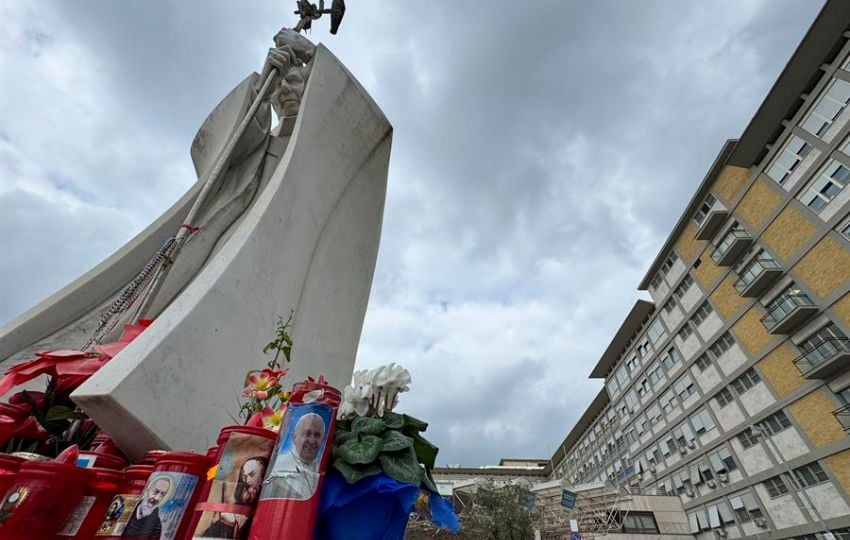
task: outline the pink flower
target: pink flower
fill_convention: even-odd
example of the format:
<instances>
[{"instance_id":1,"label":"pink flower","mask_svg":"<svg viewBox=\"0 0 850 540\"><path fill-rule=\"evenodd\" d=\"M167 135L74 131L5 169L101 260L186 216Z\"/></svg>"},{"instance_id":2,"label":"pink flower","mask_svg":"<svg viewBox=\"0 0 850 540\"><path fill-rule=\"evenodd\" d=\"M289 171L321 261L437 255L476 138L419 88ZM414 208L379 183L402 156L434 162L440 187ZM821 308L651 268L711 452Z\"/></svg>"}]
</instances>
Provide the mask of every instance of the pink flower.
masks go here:
<instances>
[{"instance_id":1,"label":"pink flower","mask_svg":"<svg viewBox=\"0 0 850 540\"><path fill-rule=\"evenodd\" d=\"M286 370L282 369L273 370L265 367L262 371L249 374L246 380L247 385L243 391L243 397L254 397L260 400L264 400L269 397L281 378L286 375Z\"/></svg>"}]
</instances>

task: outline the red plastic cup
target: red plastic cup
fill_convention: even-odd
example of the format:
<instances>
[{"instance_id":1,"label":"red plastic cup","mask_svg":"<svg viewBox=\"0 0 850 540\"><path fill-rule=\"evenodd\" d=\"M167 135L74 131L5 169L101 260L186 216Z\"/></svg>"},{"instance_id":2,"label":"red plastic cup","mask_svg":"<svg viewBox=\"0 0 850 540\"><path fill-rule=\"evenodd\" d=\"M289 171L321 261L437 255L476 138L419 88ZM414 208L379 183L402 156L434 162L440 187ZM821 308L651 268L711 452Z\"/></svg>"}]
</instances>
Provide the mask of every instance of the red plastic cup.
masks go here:
<instances>
[{"instance_id":1,"label":"red plastic cup","mask_svg":"<svg viewBox=\"0 0 850 540\"><path fill-rule=\"evenodd\" d=\"M98 525L94 530L94 538L100 540L119 539L128 521L140 498L149 477L154 469L152 465L135 465L128 467L124 470L123 481L117 493L111 498L102 514Z\"/></svg>"},{"instance_id":2,"label":"red plastic cup","mask_svg":"<svg viewBox=\"0 0 850 540\"><path fill-rule=\"evenodd\" d=\"M58 538L65 539L88 540L93 538L102 521L107 508L123 482L123 472L110 469L95 468L91 469L95 476L88 492L84 494L76 508L72 512L57 534Z\"/></svg>"},{"instance_id":3,"label":"red plastic cup","mask_svg":"<svg viewBox=\"0 0 850 540\"><path fill-rule=\"evenodd\" d=\"M49 461L27 461L21 463L17 477L0 504L0 509L6 516L0 529L0 539L9 540L31 539L36 540L52 540L69 515L89 488L93 478L92 472L74 465Z\"/></svg>"},{"instance_id":4,"label":"red plastic cup","mask_svg":"<svg viewBox=\"0 0 850 540\"><path fill-rule=\"evenodd\" d=\"M209 536L243 537L242 531L246 532L250 529L251 521L258 498L262 480L277 438L277 433L264 428L241 425L227 426L220 431L216 447L210 449L208 456L215 450L211 457L213 465L209 471L206 484L199 498L188 530L192 537Z\"/></svg>"}]
</instances>

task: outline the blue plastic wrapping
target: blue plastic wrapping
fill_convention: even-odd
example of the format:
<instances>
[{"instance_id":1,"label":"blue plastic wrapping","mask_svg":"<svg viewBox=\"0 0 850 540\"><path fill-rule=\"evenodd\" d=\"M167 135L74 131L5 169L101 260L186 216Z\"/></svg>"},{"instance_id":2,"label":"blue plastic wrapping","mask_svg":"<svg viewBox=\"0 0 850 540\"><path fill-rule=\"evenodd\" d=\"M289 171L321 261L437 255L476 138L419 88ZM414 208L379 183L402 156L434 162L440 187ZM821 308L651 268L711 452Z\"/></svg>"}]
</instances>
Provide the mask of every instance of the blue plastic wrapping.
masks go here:
<instances>
[{"instance_id":1,"label":"blue plastic wrapping","mask_svg":"<svg viewBox=\"0 0 850 540\"><path fill-rule=\"evenodd\" d=\"M418 486L398 482L382 474L364 479L352 485L347 483L337 471L331 469L326 474L320 498L318 519L313 540L402 540L409 516L420 493ZM430 502L431 517L436 525L457 532L459 528L458 520L453 511L450 502L433 493Z\"/></svg>"}]
</instances>

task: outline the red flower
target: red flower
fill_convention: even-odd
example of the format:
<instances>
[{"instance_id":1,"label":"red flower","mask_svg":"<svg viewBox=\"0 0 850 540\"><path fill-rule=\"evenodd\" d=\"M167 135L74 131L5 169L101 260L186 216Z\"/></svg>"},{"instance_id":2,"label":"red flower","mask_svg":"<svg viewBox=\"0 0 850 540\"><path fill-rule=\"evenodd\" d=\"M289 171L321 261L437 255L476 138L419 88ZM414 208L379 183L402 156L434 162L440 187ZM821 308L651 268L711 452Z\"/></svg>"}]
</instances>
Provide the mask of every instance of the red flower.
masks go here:
<instances>
[{"instance_id":1,"label":"red flower","mask_svg":"<svg viewBox=\"0 0 850 540\"><path fill-rule=\"evenodd\" d=\"M96 352L85 352L73 350L64 350L41 352L36 352L36 358L11 367L0 381L0 395L4 395L13 388L43 374L47 374L55 379L55 391L60 394L69 394L140 334L150 323L150 321L141 321L135 325L125 325L124 332L118 342L95 347Z\"/></svg>"}]
</instances>

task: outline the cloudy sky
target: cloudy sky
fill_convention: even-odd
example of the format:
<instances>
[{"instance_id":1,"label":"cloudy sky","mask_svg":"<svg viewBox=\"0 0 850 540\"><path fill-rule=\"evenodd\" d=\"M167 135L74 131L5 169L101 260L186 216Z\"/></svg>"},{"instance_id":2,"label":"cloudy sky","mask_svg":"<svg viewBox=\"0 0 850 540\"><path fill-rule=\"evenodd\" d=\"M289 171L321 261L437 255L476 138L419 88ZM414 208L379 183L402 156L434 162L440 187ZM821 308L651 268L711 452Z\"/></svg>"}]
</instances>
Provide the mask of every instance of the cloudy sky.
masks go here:
<instances>
[{"instance_id":1,"label":"cloudy sky","mask_svg":"<svg viewBox=\"0 0 850 540\"><path fill-rule=\"evenodd\" d=\"M409 368L415 381L400 408L431 422L429 437L442 448L439 463L494 464L501 457L549 457L602 384L586 377L639 294L635 287L726 138L738 137L823 4L813 0L664 0L428 2L351 0L339 36L328 35L326 18L318 22L311 38L326 43L363 83L395 127L381 250L358 358L360 369L396 360ZM182 0L174 3L139 0L0 0L0 325L91 268L157 217L194 182L188 149L197 128L214 105L250 71L259 69L276 30L294 24L293 0Z\"/></svg>"}]
</instances>

